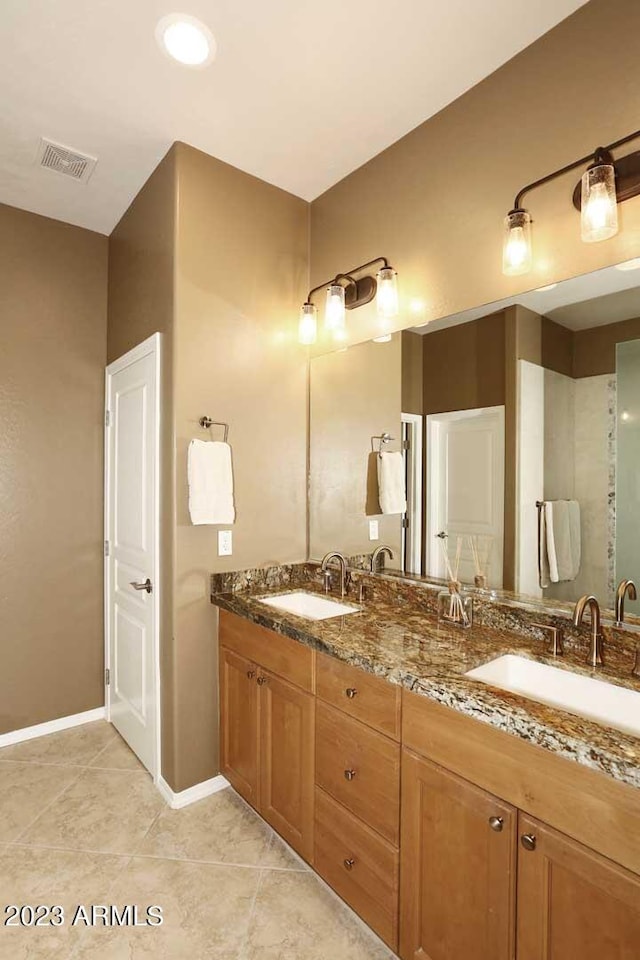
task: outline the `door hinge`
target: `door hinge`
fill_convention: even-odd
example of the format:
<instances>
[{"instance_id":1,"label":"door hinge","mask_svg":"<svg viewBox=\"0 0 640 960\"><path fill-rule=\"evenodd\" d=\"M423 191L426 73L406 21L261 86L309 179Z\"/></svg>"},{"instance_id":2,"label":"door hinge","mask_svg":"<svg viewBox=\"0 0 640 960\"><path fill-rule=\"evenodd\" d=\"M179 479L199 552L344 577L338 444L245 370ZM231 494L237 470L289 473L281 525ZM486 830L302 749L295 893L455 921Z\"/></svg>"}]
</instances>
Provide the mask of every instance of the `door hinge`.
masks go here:
<instances>
[{"instance_id":1,"label":"door hinge","mask_svg":"<svg viewBox=\"0 0 640 960\"><path fill-rule=\"evenodd\" d=\"M110 411L106 409L105 414L105 427L109 427L110 425L111 418L110 417Z\"/></svg>"},{"instance_id":2,"label":"door hinge","mask_svg":"<svg viewBox=\"0 0 640 960\"><path fill-rule=\"evenodd\" d=\"M108 540L104 540L104 556L109 558L110 554L110 544Z\"/></svg>"},{"instance_id":3,"label":"door hinge","mask_svg":"<svg viewBox=\"0 0 640 960\"><path fill-rule=\"evenodd\" d=\"M411 449L411 445L409 440L404 440L402 443L402 449L405 450L409 450Z\"/></svg>"},{"instance_id":4,"label":"door hinge","mask_svg":"<svg viewBox=\"0 0 640 960\"><path fill-rule=\"evenodd\" d=\"M407 517L403 517L402 520L402 528L406 529L407 528L409 527L409 520Z\"/></svg>"},{"instance_id":5,"label":"door hinge","mask_svg":"<svg viewBox=\"0 0 640 960\"><path fill-rule=\"evenodd\" d=\"M110 669L106 667L105 672L105 685L108 686L110 685Z\"/></svg>"}]
</instances>

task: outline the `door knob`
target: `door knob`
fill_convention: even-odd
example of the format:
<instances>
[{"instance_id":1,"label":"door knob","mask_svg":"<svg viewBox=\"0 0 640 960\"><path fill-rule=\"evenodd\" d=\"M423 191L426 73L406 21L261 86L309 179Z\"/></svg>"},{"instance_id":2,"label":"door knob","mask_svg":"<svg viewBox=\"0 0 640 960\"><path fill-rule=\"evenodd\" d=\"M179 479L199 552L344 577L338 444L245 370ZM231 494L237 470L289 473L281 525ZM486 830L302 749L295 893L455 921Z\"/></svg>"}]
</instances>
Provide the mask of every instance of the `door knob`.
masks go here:
<instances>
[{"instance_id":1,"label":"door knob","mask_svg":"<svg viewBox=\"0 0 640 960\"><path fill-rule=\"evenodd\" d=\"M344 866L347 870L351 870L355 864L355 860L352 858L348 858L343 861L344 865Z\"/></svg>"},{"instance_id":2,"label":"door knob","mask_svg":"<svg viewBox=\"0 0 640 960\"><path fill-rule=\"evenodd\" d=\"M346 780L351 781L355 778L356 774L356 770L348 769L343 772Z\"/></svg>"},{"instance_id":3,"label":"door knob","mask_svg":"<svg viewBox=\"0 0 640 960\"><path fill-rule=\"evenodd\" d=\"M521 837L521 843L524 849L528 851L534 851L536 848L536 843L537 843L535 835L531 834L523 834Z\"/></svg>"},{"instance_id":4,"label":"door knob","mask_svg":"<svg viewBox=\"0 0 640 960\"><path fill-rule=\"evenodd\" d=\"M151 594L153 589L151 581L148 577L144 582L130 582L130 585L137 591L145 591L149 594Z\"/></svg>"},{"instance_id":5,"label":"door knob","mask_svg":"<svg viewBox=\"0 0 640 960\"><path fill-rule=\"evenodd\" d=\"M442 530L435 536L438 538L443 540L448 538L448 533L447 535L446 531Z\"/></svg>"},{"instance_id":6,"label":"door knob","mask_svg":"<svg viewBox=\"0 0 640 960\"><path fill-rule=\"evenodd\" d=\"M355 698L357 694L357 689L355 688L350 688L352 687L345 689L345 693L347 697L347 698L351 699Z\"/></svg>"},{"instance_id":7,"label":"door knob","mask_svg":"<svg viewBox=\"0 0 640 960\"><path fill-rule=\"evenodd\" d=\"M495 816L491 816L488 821L491 829L497 832L501 832L503 829L504 821L502 817Z\"/></svg>"},{"instance_id":8,"label":"door knob","mask_svg":"<svg viewBox=\"0 0 640 960\"><path fill-rule=\"evenodd\" d=\"M257 678L257 684L261 686L267 683L267 678L263 676L261 676Z\"/></svg>"},{"instance_id":9,"label":"door knob","mask_svg":"<svg viewBox=\"0 0 640 960\"><path fill-rule=\"evenodd\" d=\"M248 670L246 676L247 674L247 678L251 680L255 678L255 671L253 670Z\"/></svg>"}]
</instances>

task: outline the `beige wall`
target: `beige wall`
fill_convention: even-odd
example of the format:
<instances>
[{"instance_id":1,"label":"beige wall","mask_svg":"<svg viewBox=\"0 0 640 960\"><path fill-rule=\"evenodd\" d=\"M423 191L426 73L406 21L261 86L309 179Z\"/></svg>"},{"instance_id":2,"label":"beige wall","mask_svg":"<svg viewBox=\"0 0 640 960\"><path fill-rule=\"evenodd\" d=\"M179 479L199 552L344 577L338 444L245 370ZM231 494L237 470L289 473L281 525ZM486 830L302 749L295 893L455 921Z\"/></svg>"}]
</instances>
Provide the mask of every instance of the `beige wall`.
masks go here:
<instances>
[{"instance_id":1,"label":"beige wall","mask_svg":"<svg viewBox=\"0 0 640 960\"><path fill-rule=\"evenodd\" d=\"M640 30L640 6L636 0L593 0L466 94L318 198L312 203L311 236L312 284L382 254L397 268L402 302L397 328L457 312L638 255L640 231L640 197L625 203L621 209L622 230L605 244L581 243L579 218L571 204L571 192L579 175L567 176L531 194L526 202L534 219L535 269L527 277L505 278L501 272L502 221L520 187L637 128L640 78L637 66L637 37ZM375 305L369 305L351 313L354 340L363 340L375 331ZM416 321L409 305L414 298L424 301L424 314Z\"/></svg>"},{"instance_id":2,"label":"beige wall","mask_svg":"<svg viewBox=\"0 0 640 960\"><path fill-rule=\"evenodd\" d=\"M107 238L89 231L0 205L0 518L0 574L2 665L0 672L0 734L101 706L104 702L104 654L102 596L102 540L104 367L106 354Z\"/></svg>"},{"instance_id":3,"label":"beige wall","mask_svg":"<svg viewBox=\"0 0 640 960\"><path fill-rule=\"evenodd\" d=\"M162 774L169 784L174 783L176 758L173 683L174 672L173 619L174 485L173 362L174 293L176 206L177 202L175 148L172 148L150 177L112 233L109 241L108 361L113 361L156 332L162 333L162 390L161 409L162 418L161 475L161 577L162 581L160 639L161 652Z\"/></svg>"},{"instance_id":4,"label":"beige wall","mask_svg":"<svg viewBox=\"0 0 640 960\"><path fill-rule=\"evenodd\" d=\"M176 467L176 526L174 698L176 764L174 771L174 788L181 789L218 773L216 618L208 594L210 572L306 559L307 351L296 343L295 318L308 289L308 205L302 200L182 144L176 145L179 201L176 273L175 388ZM186 476L187 447L191 438L204 436L196 421L204 414L230 425L229 441L233 451L236 511L232 557L217 557L217 527L194 527L189 521Z\"/></svg>"},{"instance_id":5,"label":"beige wall","mask_svg":"<svg viewBox=\"0 0 640 960\"><path fill-rule=\"evenodd\" d=\"M185 145L177 142L140 192L110 237L109 359L115 358L157 330L163 332L163 608L161 640L163 776L177 792L218 773L218 729L216 615L209 599L209 575L213 572L306 558L306 482L307 352L297 344L291 320L308 290L308 204ZM190 438L206 436L196 422L203 414L229 423L233 454L237 519L233 528L234 550L230 558L217 557L217 528L190 525L185 461Z\"/></svg>"},{"instance_id":6,"label":"beige wall","mask_svg":"<svg viewBox=\"0 0 640 960\"><path fill-rule=\"evenodd\" d=\"M351 349L314 358L310 365L310 465L309 492L310 558L319 559L330 550L339 550L347 556L369 553L380 544L388 544L395 553L395 561L385 561L388 567L397 567L400 560L401 528L399 515L381 516L378 498L377 465L378 442L372 447L372 437L387 432L395 438L389 449L400 450L402 371L400 335L395 335L389 343L366 342ZM368 522L370 518L379 521L379 541L369 541Z\"/></svg>"}]
</instances>

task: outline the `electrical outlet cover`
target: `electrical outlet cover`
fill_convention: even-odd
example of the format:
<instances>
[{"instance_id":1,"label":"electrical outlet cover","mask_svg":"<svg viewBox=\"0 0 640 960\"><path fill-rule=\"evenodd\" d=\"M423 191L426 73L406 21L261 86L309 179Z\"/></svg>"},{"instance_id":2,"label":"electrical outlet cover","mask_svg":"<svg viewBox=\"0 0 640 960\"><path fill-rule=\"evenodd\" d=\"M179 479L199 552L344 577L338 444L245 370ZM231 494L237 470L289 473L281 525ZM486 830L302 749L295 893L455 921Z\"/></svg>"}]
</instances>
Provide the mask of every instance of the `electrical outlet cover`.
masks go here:
<instances>
[{"instance_id":1,"label":"electrical outlet cover","mask_svg":"<svg viewBox=\"0 0 640 960\"><path fill-rule=\"evenodd\" d=\"M218 532L218 556L227 556L232 555L232 530L222 530Z\"/></svg>"},{"instance_id":2,"label":"electrical outlet cover","mask_svg":"<svg viewBox=\"0 0 640 960\"><path fill-rule=\"evenodd\" d=\"M369 520L369 540L374 541L379 539L379 524L378 520Z\"/></svg>"}]
</instances>

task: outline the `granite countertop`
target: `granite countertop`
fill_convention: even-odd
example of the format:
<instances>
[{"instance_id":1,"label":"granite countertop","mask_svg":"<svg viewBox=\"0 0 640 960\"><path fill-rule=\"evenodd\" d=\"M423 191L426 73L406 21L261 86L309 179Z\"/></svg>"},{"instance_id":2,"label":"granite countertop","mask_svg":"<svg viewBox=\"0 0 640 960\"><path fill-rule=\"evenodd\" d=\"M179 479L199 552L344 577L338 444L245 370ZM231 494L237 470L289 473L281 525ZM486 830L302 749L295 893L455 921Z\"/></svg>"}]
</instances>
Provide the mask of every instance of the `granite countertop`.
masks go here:
<instances>
[{"instance_id":1,"label":"granite countertop","mask_svg":"<svg viewBox=\"0 0 640 960\"><path fill-rule=\"evenodd\" d=\"M360 612L317 622L283 612L259 602L257 598L291 592L280 587L211 595L212 604L376 675L518 737L633 786L640 787L640 738L463 676L468 671L506 653L515 654L640 691L640 682L630 675L629 653L612 644L605 650L607 665L593 672L584 664L588 640L582 648L568 648L562 658L546 656L543 642L506 629L474 623L469 631L439 625L434 613L393 594L363 602ZM315 594L321 594L315 583L294 586Z\"/></svg>"}]
</instances>

